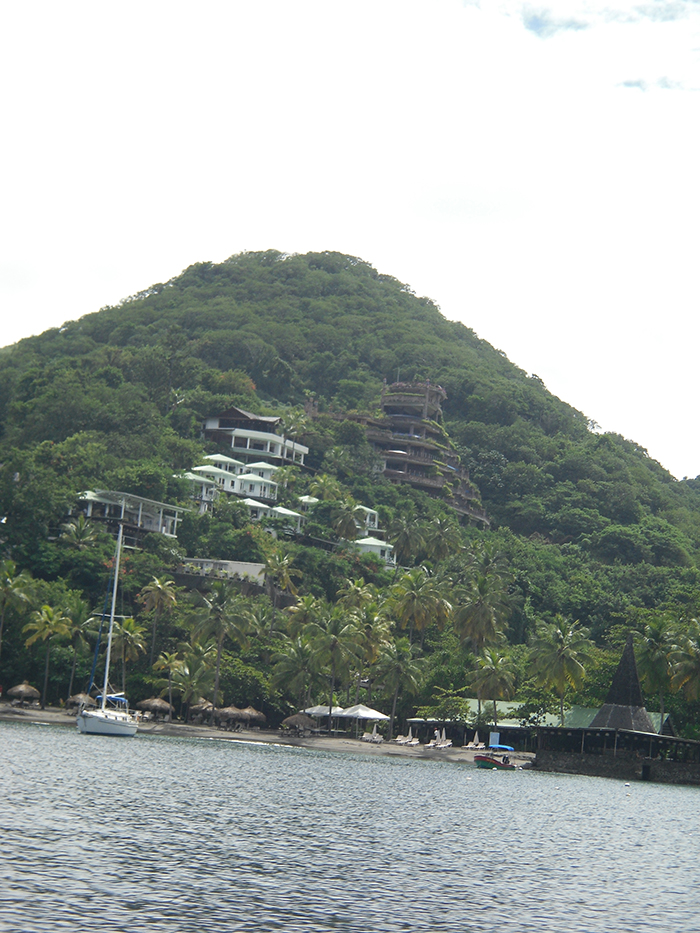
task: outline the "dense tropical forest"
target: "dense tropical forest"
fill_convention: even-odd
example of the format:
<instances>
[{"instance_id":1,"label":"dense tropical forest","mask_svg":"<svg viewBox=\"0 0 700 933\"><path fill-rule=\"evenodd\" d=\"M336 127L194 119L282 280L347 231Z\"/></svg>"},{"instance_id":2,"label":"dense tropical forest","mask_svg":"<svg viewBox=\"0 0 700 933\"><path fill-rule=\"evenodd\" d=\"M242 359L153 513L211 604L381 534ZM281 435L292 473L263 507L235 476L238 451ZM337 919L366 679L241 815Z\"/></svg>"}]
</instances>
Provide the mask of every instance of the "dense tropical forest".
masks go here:
<instances>
[{"instance_id":1,"label":"dense tropical forest","mask_svg":"<svg viewBox=\"0 0 700 933\"><path fill-rule=\"evenodd\" d=\"M669 710L679 732L697 738L700 682L700 479L677 481L637 444L597 427L463 325L446 320L434 304L361 260L335 253L286 254L271 252L239 254L220 264L201 263L122 302L0 351L0 682L7 687L24 679L43 687L43 702L57 704L88 683L101 610L114 556L114 542L98 523L68 517L82 491L99 487L190 507L190 486L180 475L220 448L202 438L202 420L232 406L281 418L286 434L310 448L306 468L284 467L279 499L293 510L304 493L317 497L303 540L269 521L252 523L238 500L221 495L209 513L187 512L176 541L153 533L123 561L114 680L135 701L154 694L171 697L181 715L204 700L257 707L274 723L310 702L368 702L399 718L416 712L473 722L467 696L484 700L480 722L488 724L492 699L516 698L524 722L572 705L601 706L628 632L633 632L649 710ZM383 479L356 415L376 415L383 382L429 380L445 387L444 426L492 521L488 529L461 521L446 500ZM268 570L265 591L250 595L238 584L219 579L206 589L176 585L173 571L189 557L262 562ZM353 548L357 503L375 509L399 560L396 569Z\"/></svg>"}]
</instances>

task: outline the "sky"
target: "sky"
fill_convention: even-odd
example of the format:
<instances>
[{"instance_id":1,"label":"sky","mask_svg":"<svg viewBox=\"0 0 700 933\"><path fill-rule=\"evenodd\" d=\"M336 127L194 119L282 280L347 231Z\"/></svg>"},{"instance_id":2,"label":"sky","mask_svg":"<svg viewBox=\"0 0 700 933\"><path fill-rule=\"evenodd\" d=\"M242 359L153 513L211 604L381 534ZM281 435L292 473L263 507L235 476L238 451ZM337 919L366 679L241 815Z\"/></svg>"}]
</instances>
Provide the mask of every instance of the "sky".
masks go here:
<instances>
[{"instance_id":1,"label":"sky","mask_svg":"<svg viewBox=\"0 0 700 933\"><path fill-rule=\"evenodd\" d=\"M462 321L598 425L636 441L679 478L700 475L700 438L695 417L698 378L700 209L700 0L333 0L205 0L184 3L177 0L49 0L0 3L0 310L0 346L55 327L177 275L195 261L220 261L243 250L335 250L359 257L435 301L447 318Z\"/></svg>"}]
</instances>

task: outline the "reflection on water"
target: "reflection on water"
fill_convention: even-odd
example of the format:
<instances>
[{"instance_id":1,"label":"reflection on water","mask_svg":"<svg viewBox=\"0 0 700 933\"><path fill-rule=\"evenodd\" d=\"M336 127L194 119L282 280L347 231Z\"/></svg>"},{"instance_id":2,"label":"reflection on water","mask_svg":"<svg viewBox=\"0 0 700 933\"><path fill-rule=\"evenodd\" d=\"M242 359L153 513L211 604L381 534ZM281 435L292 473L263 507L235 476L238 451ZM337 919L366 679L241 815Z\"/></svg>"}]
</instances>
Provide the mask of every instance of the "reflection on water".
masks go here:
<instances>
[{"instance_id":1,"label":"reflection on water","mask_svg":"<svg viewBox=\"0 0 700 933\"><path fill-rule=\"evenodd\" d=\"M527 772L481 772L472 766L404 759L339 755L286 747L141 735L129 740L79 735L66 728L1 723L3 793L0 803L1 860L0 931L7 933L149 931L175 933L210 931L283 931L368 933L555 930L559 933L694 931L700 927L693 895L698 882L699 790Z\"/></svg>"}]
</instances>

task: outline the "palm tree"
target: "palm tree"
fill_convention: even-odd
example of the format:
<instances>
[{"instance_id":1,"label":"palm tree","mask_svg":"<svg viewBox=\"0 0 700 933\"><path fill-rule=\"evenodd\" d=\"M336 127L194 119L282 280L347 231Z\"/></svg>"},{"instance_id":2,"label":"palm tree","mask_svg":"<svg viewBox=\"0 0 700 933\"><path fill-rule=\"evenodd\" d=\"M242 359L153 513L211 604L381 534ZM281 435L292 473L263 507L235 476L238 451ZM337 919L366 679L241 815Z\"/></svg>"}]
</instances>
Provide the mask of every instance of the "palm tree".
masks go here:
<instances>
[{"instance_id":1,"label":"palm tree","mask_svg":"<svg viewBox=\"0 0 700 933\"><path fill-rule=\"evenodd\" d=\"M389 527L389 541L394 545L394 551L398 564L403 565L413 561L418 554L424 549L425 543L421 529L418 523L410 518L396 518Z\"/></svg>"},{"instance_id":2,"label":"palm tree","mask_svg":"<svg viewBox=\"0 0 700 933\"><path fill-rule=\"evenodd\" d=\"M219 696L220 670L223 647L225 641L230 638L244 648L247 644L250 625L250 614L247 602L233 585L224 581L215 581L206 594L198 594L199 609L197 613L195 630L196 636L213 637L216 645L216 660L213 696L212 723Z\"/></svg>"},{"instance_id":3,"label":"palm tree","mask_svg":"<svg viewBox=\"0 0 700 933\"><path fill-rule=\"evenodd\" d=\"M122 692L126 693L126 671L127 663L138 659L139 655L146 651L144 639L145 627L129 616L120 620L115 620L113 635L113 647L121 659L122 665Z\"/></svg>"},{"instance_id":4,"label":"palm tree","mask_svg":"<svg viewBox=\"0 0 700 933\"><path fill-rule=\"evenodd\" d=\"M162 652L153 666L155 670L167 670L168 676L168 699L172 710L173 674L182 664L182 660L177 652Z\"/></svg>"},{"instance_id":5,"label":"palm tree","mask_svg":"<svg viewBox=\"0 0 700 933\"><path fill-rule=\"evenodd\" d=\"M412 645L405 636L383 646L378 661L378 675L383 681L388 690L393 691L392 705L387 736L392 739L398 696L401 691L415 692L419 687L421 675L426 659L414 657Z\"/></svg>"},{"instance_id":6,"label":"palm tree","mask_svg":"<svg viewBox=\"0 0 700 933\"><path fill-rule=\"evenodd\" d=\"M342 492L340 484L335 478L324 473L315 477L311 482L309 488L310 494L322 501L334 501L342 498Z\"/></svg>"},{"instance_id":7,"label":"palm tree","mask_svg":"<svg viewBox=\"0 0 700 933\"><path fill-rule=\"evenodd\" d=\"M168 611L177 604L175 585L174 581L160 578L154 576L151 583L143 587L140 592L140 598L147 612L153 611L153 616L149 665L153 666L154 660L157 626L161 614Z\"/></svg>"},{"instance_id":8,"label":"palm tree","mask_svg":"<svg viewBox=\"0 0 700 933\"><path fill-rule=\"evenodd\" d=\"M665 711L665 694L670 690L672 673L671 654L677 650L675 624L673 619L667 615L660 615L645 625L638 639L635 652L638 671L642 682L648 691L656 693L659 699L660 716L661 716L659 731L663 730Z\"/></svg>"},{"instance_id":9,"label":"palm tree","mask_svg":"<svg viewBox=\"0 0 700 933\"><path fill-rule=\"evenodd\" d=\"M288 690L297 696L299 709L303 708L309 705L311 691L318 678L318 671L315 654L308 639L301 636L291 639L287 639L282 647L273 657L274 668L271 680L272 689L284 689Z\"/></svg>"},{"instance_id":10,"label":"palm tree","mask_svg":"<svg viewBox=\"0 0 700 933\"><path fill-rule=\"evenodd\" d=\"M366 584L363 577L352 581L346 581L345 585L337 591L338 605L348 609L354 609L361 610L377 599L377 592L376 587L372 584Z\"/></svg>"},{"instance_id":11,"label":"palm tree","mask_svg":"<svg viewBox=\"0 0 700 933\"><path fill-rule=\"evenodd\" d=\"M582 682L585 675L585 665L590 659L594 644L588 639L588 630L579 626L578 622L571 622L557 614L553 623L542 625L536 635L531 652L531 662L538 684L554 688L560 700L560 724L564 726L564 696L568 684L576 690Z\"/></svg>"},{"instance_id":12,"label":"palm tree","mask_svg":"<svg viewBox=\"0 0 700 933\"><path fill-rule=\"evenodd\" d=\"M510 610L508 598L502 583L498 577L479 573L468 588L457 588L457 605L455 606L453 618L455 629L462 642L469 642L477 653L483 651L484 647L497 642L503 633Z\"/></svg>"},{"instance_id":13,"label":"palm tree","mask_svg":"<svg viewBox=\"0 0 700 933\"><path fill-rule=\"evenodd\" d=\"M516 677L516 673L511 659L497 648L487 648L477 660L477 669L470 681L476 690L479 703L479 717L482 698L493 700L494 725L497 726L497 699L509 699L512 695Z\"/></svg>"},{"instance_id":14,"label":"palm tree","mask_svg":"<svg viewBox=\"0 0 700 933\"><path fill-rule=\"evenodd\" d=\"M65 638L69 636L69 621L62 611L49 605L43 605L41 609L32 613L31 621L23 627L23 632L34 632L24 644L28 647L40 640L46 643L44 680L41 701L41 708L45 709L48 683L50 648L52 640L56 638Z\"/></svg>"},{"instance_id":15,"label":"palm tree","mask_svg":"<svg viewBox=\"0 0 700 933\"><path fill-rule=\"evenodd\" d=\"M295 448L296 440L304 434L308 423L308 421L303 411L297 410L292 410L284 416L282 425L284 436L292 440L292 463L295 463Z\"/></svg>"},{"instance_id":16,"label":"palm tree","mask_svg":"<svg viewBox=\"0 0 700 933\"><path fill-rule=\"evenodd\" d=\"M671 651L672 671L671 689L677 690L682 689L686 698L690 700L697 700L700 696L700 623L695 619L691 619L687 631L679 637L677 646Z\"/></svg>"},{"instance_id":17,"label":"palm tree","mask_svg":"<svg viewBox=\"0 0 700 933\"><path fill-rule=\"evenodd\" d=\"M358 656L359 664L357 676L355 704L359 703L359 692L361 683L366 667L371 668L376 662L383 647L390 643L389 622L382 606L375 602L355 610L359 635L358 644L361 650ZM371 677L368 688L368 703L371 699Z\"/></svg>"},{"instance_id":18,"label":"palm tree","mask_svg":"<svg viewBox=\"0 0 700 933\"><path fill-rule=\"evenodd\" d=\"M173 667L172 672L172 689L180 695L181 703L188 707L192 700L208 694L211 690L214 677L211 659L215 651L215 645L209 645L205 651L193 652L184 656L180 664ZM189 718L188 712L184 718Z\"/></svg>"},{"instance_id":19,"label":"palm tree","mask_svg":"<svg viewBox=\"0 0 700 933\"><path fill-rule=\"evenodd\" d=\"M276 550L267 557L265 565L266 581L270 590L270 596L274 607L278 608L279 592L297 595L297 589L293 581L294 577L301 577L301 571L293 567L293 557Z\"/></svg>"},{"instance_id":20,"label":"palm tree","mask_svg":"<svg viewBox=\"0 0 700 933\"><path fill-rule=\"evenodd\" d=\"M68 636L73 646L73 655L68 690L68 698L72 695L78 653L81 648L87 647L86 635L93 620L88 603L80 597L78 592L72 591L69 596L64 607L63 612L67 621Z\"/></svg>"},{"instance_id":21,"label":"palm tree","mask_svg":"<svg viewBox=\"0 0 700 933\"><path fill-rule=\"evenodd\" d=\"M319 668L327 670L329 677L329 709L328 732L332 727L332 716L333 696L337 679L341 681L348 668L350 662L357 659L357 630L355 618L350 616L339 607L335 606L321 612L316 621L309 622L302 633L310 642L315 661Z\"/></svg>"},{"instance_id":22,"label":"palm tree","mask_svg":"<svg viewBox=\"0 0 700 933\"><path fill-rule=\"evenodd\" d=\"M496 577L506 584L512 578L507 559L492 541L480 540L475 542L471 549L467 553L467 564L474 576L481 575L488 577Z\"/></svg>"},{"instance_id":23,"label":"palm tree","mask_svg":"<svg viewBox=\"0 0 700 933\"><path fill-rule=\"evenodd\" d=\"M359 509L356 502L350 497L339 500L334 504L331 515L331 520L332 528L340 538L351 541L356 539L358 534L358 522L361 522L364 517L364 513Z\"/></svg>"},{"instance_id":24,"label":"palm tree","mask_svg":"<svg viewBox=\"0 0 700 933\"><path fill-rule=\"evenodd\" d=\"M294 606L288 607L286 611L289 617L288 628L288 633L290 637L294 638L298 636L308 624L317 620L323 608L323 602L318 598L311 595L307 595L299 598Z\"/></svg>"},{"instance_id":25,"label":"palm tree","mask_svg":"<svg viewBox=\"0 0 700 933\"><path fill-rule=\"evenodd\" d=\"M94 546L97 540L97 534L92 523L87 520L84 514L81 513L77 518L72 519L62 526L63 530L60 539L81 552Z\"/></svg>"},{"instance_id":26,"label":"palm tree","mask_svg":"<svg viewBox=\"0 0 700 933\"><path fill-rule=\"evenodd\" d=\"M388 608L403 628L409 627L409 642L412 641L414 627L423 634L431 620L441 624L448 618L452 610L452 606L444 597L437 582L428 576L423 567L418 567L406 572L391 588L391 596Z\"/></svg>"},{"instance_id":27,"label":"palm tree","mask_svg":"<svg viewBox=\"0 0 700 933\"><path fill-rule=\"evenodd\" d=\"M0 560L0 653L1 655L3 633L6 611L8 607L17 607L29 604L32 581L31 576L25 571L17 573L16 565L11 559Z\"/></svg>"},{"instance_id":28,"label":"palm tree","mask_svg":"<svg viewBox=\"0 0 700 933\"><path fill-rule=\"evenodd\" d=\"M441 561L458 551L461 545L461 539L459 531L454 522L443 517L438 517L423 527L423 536L427 557L432 561Z\"/></svg>"}]
</instances>

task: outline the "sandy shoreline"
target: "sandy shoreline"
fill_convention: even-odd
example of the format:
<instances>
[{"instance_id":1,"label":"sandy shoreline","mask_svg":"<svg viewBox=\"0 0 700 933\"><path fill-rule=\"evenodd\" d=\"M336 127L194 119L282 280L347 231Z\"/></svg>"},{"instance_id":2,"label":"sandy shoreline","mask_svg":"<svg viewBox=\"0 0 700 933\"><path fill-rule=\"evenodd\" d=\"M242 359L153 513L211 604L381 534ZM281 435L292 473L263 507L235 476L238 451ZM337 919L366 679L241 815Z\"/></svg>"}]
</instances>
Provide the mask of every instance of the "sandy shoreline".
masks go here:
<instances>
[{"instance_id":1,"label":"sandy shoreline","mask_svg":"<svg viewBox=\"0 0 700 933\"><path fill-rule=\"evenodd\" d=\"M458 763L473 763L475 751L458 747L440 750L427 748L423 746L407 747L390 742L375 744L351 738L322 736L299 737L276 730L265 730L243 731L234 733L208 726L179 723L157 723L145 722L139 728L139 733L166 736L195 737L237 742L256 742L264 744L278 744L341 753L402 757L426 760L437 760ZM5 703L0 703L0 721L51 724L75 728L75 716L59 708L38 709L13 707ZM517 752L510 755L512 762L521 765L534 759L534 753Z\"/></svg>"}]
</instances>

